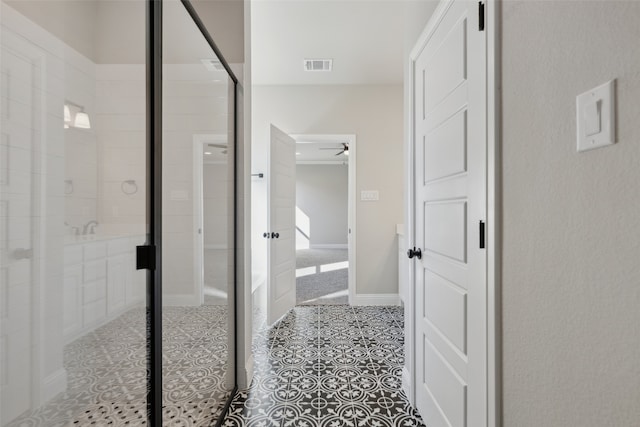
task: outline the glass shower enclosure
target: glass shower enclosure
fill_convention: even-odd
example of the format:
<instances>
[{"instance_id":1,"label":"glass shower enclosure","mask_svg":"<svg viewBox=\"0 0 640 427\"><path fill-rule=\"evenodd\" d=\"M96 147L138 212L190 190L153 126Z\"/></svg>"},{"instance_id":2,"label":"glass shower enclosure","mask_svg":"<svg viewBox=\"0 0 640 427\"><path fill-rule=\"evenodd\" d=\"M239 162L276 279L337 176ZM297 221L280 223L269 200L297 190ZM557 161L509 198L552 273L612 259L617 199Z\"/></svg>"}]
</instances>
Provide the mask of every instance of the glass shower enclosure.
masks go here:
<instances>
[{"instance_id":1,"label":"glass shower enclosure","mask_svg":"<svg viewBox=\"0 0 640 427\"><path fill-rule=\"evenodd\" d=\"M135 425L215 425L220 422L235 388L235 283L236 127L235 110L237 81L190 2L174 0L1 0L0 5L0 135L0 426Z\"/></svg>"}]
</instances>

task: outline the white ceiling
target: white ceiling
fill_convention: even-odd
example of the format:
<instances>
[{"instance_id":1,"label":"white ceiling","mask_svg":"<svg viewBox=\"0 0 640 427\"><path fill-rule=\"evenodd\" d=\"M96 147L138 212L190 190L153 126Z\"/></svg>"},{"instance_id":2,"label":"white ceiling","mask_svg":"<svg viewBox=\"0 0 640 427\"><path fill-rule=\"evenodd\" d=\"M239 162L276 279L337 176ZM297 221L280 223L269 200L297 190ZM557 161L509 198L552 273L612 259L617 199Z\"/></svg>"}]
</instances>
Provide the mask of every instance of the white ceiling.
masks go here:
<instances>
[{"instance_id":1,"label":"white ceiling","mask_svg":"<svg viewBox=\"0 0 640 427\"><path fill-rule=\"evenodd\" d=\"M257 0L252 3L252 79L254 84L264 85L289 84L400 84L403 77L404 1L336 0ZM303 72L303 60L312 58L333 58L333 72Z\"/></svg>"}]
</instances>

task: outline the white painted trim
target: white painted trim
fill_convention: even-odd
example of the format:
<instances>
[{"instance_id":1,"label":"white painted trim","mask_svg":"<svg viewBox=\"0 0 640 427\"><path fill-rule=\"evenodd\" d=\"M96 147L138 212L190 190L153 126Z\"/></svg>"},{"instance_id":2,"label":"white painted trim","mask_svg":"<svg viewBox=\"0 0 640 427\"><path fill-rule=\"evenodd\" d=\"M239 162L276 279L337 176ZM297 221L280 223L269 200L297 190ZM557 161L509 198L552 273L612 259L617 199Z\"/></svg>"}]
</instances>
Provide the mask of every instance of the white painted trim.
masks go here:
<instances>
[{"instance_id":1,"label":"white painted trim","mask_svg":"<svg viewBox=\"0 0 640 427\"><path fill-rule=\"evenodd\" d=\"M255 365L253 353L252 352L247 360L246 359L245 366L245 374L246 384L238 384L238 388L242 390L243 389L248 389L251 383L254 376L254 363Z\"/></svg>"},{"instance_id":2,"label":"white painted trim","mask_svg":"<svg viewBox=\"0 0 640 427\"><path fill-rule=\"evenodd\" d=\"M266 285L267 277L267 275L263 274L257 274L254 272L252 272L252 280L251 295L252 295L263 285L267 286Z\"/></svg>"},{"instance_id":3,"label":"white painted trim","mask_svg":"<svg viewBox=\"0 0 640 427\"><path fill-rule=\"evenodd\" d=\"M64 392L67 387L67 373L66 369L61 368L44 378L43 385L42 383L41 402L43 403L47 402L60 393Z\"/></svg>"},{"instance_id":4,"label":"white painted trim","mask_svg":"<svg viewBox=\"0 0 640 427\"><path fill-rule=\"evenodd\" d=\"M501 31L500 20L502 3L497 0L488 0L486 12L487 62L487 226L487 317L487 379L487 422L490 427L502 426L502 408L501 313L500 299L501 289L501 239L502 221L500 213L501 199L501 179L500 175L501 155L501 137L500 132L502 120L501 111L501 66L500 47Z\"/></svg>"},{"instance_id":5,"label":"white painted trim","mask_svg":"<svg viewBox=\"0 0 640 427\"><path fill-rule=\"evenodd\" d=\"M163 294L163 306L198 306L202 305L203 292L195 294Z\"/></svg>"},{"instance_id":6,"label":"white painted trim","mask_svg":"<svg viewBox=\"0 0 640 427\"><path fill-rule=\"evenodd\" d=\"M406 390L410 390L412 386L412 377L409 371L405 365L402 370L401 375L401 379L402 389L405 393L406 394Z\"/></svg>"},{"instance_id":7,"label":"white painted trim","mask_svg":"<svg viewBox=\"0 0 640 427\"><path fill-rule=\"evenodd\" d=\"M348 260L349 264L348 277L348 298L349 304L356 305L357 275L356 255L357 239L357 205L356 188L357 153L356 134L294 134L290 136L297 141L314 142L334 142L337 140L349 143L348 170L348 227L350 232L348 236Z\"/></svg>"},{"instance_id":8,"label":"white painted trim","mask_svg":"<svg viewBox=\"0 0 640 427\"><path fill-rule=\"evenodd\" d=\"M310 244L310 249L348 249L348 244Z\"/></svg>"},{"instance_id":9,"label":"white painted trim","mask_svg":"<svg viewBox=\"0 0 640 427\"><path fill-rule=\"evenodd\" d=\"M193 198L194 228L193 232L194 260L194 279L196 287L201 298L200 304L204 302L204 265L203 220L203 190L202 186L203 174L203 147L205 143L204 135L193 135Z\"/></svg>"},{"instance_id":10,"label":"white painted trim","mask_svg":"<svg viewBox=\"0 0 640 427\"><path fill-rule=\"evenodd\" d=\"M204 157L203 153L204 145L210 142L221 143L227 143L227 135L217 134L193 134L193 201L194 223L193 237L194 261L194 275L197 292L199 296L199 305L204 303L204 226L203 185L202 187Z\"/></svg>"},{"instance_id":11,"label":"white painted trim","mask_svg":"<svg viewBox=\"0 0 640 427\"><path fill-rule=\"evenodd\" d=\"M407 126L405 130L406 140L404 141L405 147L405 156L404 160L406 173L405 182L407 189L407 194L404 230L405 234L404 239L407 249L415 246L415 187L413 177L415 168L414 163L415 153L413 142L415 135L414 128L415 121L413 116L415 105L415 63L417 56L413 47L408 60L409 87L408 91L409 105L405 112L408 116ZM408 303L404 307L404 314L405 320L404 324L405 340L404 348L405 352L405 365L402 372L412 379L415 370L415 352L414 348L415 334L415 317L413 312L414 306L411 302L415 300L415 272L413 263L410 263L407 279L407 292L406 296ZM415 381L402 381L403 390L410 403L415 407ZM420 42L421 35L415 46Z\"/></svg>"},{"instance_id":12,"label":"white painted trim","mask_svg":"<svg viewBox=\"0 0 640 427\"><path fill-rule=\"evenodd\" d=\"M411 64L413 64L420 54L433 34L434 31L440 23L444 16L446 11L450 8L453 2L449 0L441 0L423 30L410 53Z\"/></svg>"},{"instance_id":13,"label":"white painted trim","mask_svg":"<svg viewBox=\"0 0 640 427\"><path fill-rule=\"evenodd\" d=\"M486 7L487 67L487 225L487 409L487 427L501 427L502 398L500 386L502 368L500 356L501 352L500 332L501 324L500 290L501 252L501 219L499 210L501 197L500 164L501 160L500 145L501 113L500 36L500 0L487 0ZM452 3L447 0L441 0L410 54L410 96L409 129L404 133L408 136L405 160L409 200L406 219L407 243L410 247L415 242L415 186L412 178L414 171L413 157L414 121L413 117L415 80L415 61ZM403 377L402 386L411 403L415 406L415 382L411 380L415 371L415 324L414 307L410 304L405 306L405 347L407 363L403 369ZM409 280L410 287L409 292L411 301L415 301L415 271L411 268ZM405 370L408 377L405 381Z\"/></svg>"},{"instance_id":14,"label":"white painted trim","mask_svg":"<svg viewBox=\"0 0 640 427\"><path fill-rule=\"evenodd\" d=\"M355 295L351 304L357 306L400 306L400 298L399 294L355 294Z\"/></svg>"}]
</instances>

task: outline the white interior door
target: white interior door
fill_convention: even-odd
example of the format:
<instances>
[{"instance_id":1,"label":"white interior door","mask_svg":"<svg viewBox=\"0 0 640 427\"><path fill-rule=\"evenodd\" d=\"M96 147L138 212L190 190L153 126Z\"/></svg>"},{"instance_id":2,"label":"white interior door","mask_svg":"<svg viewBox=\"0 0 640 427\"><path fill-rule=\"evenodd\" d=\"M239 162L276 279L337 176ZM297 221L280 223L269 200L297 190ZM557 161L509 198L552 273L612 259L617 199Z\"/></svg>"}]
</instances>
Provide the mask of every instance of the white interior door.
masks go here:
<instances>
[{"instance_id":1,"label":"white interior door","mask_svg":"<svg viewBox=\"0 0 640 427\"><path fill-rule=\"evenodd\" d=\"M455 0L442 3L429 25L422 49L416 58L414 72L415 244L422 252L422 258L415 261L415 324L416 404L428 427L487 426L487 383L486 250L480 246L480 228L486 219L486 58L485 33L479 29L479 3Z\"/></svg>"},{"instance_id":2,"label":"white interior door","mask_svg":"<svg viewBox=\"0 0 640 427\"><path fill-rule=\"evenodd\" d=\"M263 234L268 240L268 296L267 319L268 324L272 324L295 306L296 298L296 278L295 274L296 264L295 239L295 140L272 124L271 131L267 177L268 229Z\"/></svg>"},{"instance_id":3,"label":"white interior door","mask_svg":"<svg viewBox=\"0 0 640 427\"><path fill-rule=\"evenodd\" d=\"M1 416L0 423L4 424L32 406L32 385L35 375L32 371L31 360L36 349L33 334L39 314L35 305L36 293L37 266L34 261L38 254L38 234L37 225L39 198L41 194L38 171L34 167L39 148L37 134L42 131L41 114L43 90L41 86L42 76L42 64L39 60L40 53L25 41L17 50L10 44L18 38L7 30L2 47L2 85L0 90L2 104L0 170L0 253L1 259L0 286L0 359L3 365L0 374Z\"/></svg>"}]
</instances>

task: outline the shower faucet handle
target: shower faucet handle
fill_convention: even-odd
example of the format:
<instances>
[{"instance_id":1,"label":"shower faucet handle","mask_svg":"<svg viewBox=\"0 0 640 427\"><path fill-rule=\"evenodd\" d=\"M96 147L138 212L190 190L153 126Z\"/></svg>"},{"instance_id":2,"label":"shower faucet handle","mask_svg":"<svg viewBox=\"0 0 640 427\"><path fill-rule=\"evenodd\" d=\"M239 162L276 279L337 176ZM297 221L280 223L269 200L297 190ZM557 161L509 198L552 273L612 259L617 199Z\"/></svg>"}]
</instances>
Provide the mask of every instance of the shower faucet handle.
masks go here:
<instances>
[{"instance_id":1,"label":"shower faucet handle","mask_svg":"<svg viewBox=\"0 0 640 427\"><path fill-rule=\"evenodd\" d=\"M98 224L98 222L94 220L91 220L84 225L82 234L84 235L89 234L95 234L95 228Z\"/></svg>"}]
</instances>

